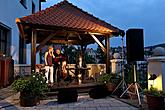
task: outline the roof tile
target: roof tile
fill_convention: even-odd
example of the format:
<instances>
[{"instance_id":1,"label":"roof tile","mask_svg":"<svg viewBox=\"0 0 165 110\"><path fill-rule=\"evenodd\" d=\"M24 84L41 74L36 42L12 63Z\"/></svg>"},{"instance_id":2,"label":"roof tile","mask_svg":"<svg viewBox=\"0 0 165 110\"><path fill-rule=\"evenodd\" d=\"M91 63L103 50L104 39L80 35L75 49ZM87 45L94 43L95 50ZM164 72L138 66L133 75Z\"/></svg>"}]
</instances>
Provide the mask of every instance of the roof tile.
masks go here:
<instances>
[{"instance_id":1,"label":"roof tile","mask_svg":"<svg viewBox=\"0 0 165 110\"><path fill-rule=\"evenodd\" d=\"M106 22L101 20L86 12L74 5L65 0L55 5L45 9L45 10L40 11L34 14L24 17L20 18L21 22L33 24L48 25L54 26L59 27L57 26L64 27L78 29L83 30L96 31L109 33L112 32L118 32L119 30L119 29L115 27L110 24L106 23Z\"/></svg>"}]
</instances>

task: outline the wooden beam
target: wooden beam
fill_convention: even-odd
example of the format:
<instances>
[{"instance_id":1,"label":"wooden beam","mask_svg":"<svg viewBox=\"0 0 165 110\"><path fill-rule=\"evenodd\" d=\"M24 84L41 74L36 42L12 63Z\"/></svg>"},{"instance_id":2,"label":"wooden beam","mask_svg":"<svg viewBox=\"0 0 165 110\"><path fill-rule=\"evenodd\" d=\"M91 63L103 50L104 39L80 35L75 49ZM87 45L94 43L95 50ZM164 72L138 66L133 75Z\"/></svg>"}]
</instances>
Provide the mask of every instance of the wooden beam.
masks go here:
<instances>
[{"instance_id":1,"label":"wooden beam","mask_svg":"<svg viewBox=\"0 0 165 110\"><path fill-rule=\"evenodd\" d=\"M19 63L22 64L26 64L26 49L25 36L24 32L23 27L19 18L15 18L17 19L15 21L18 27L19 33Z\"/></svg>"},{"instance_id":2,"label":"wooden beam","mask_svg":"<svg viewBox=\"0 0 165 110\"><path fill-rule=\"evenodd\" d=\"M76 33L77 37L78 35L79 40L83 40L82 39L79 33Z\"/></svg>"},{"instance_id":3,"label":"wooden beam","mask_svg":"<svg viewBox=\"0 0 165 110\"><path fill-rule=\"evenodd\" d=\"M53 33L51 34L43 40L40 44L40 45L37 46L36 53L41 50L41 49L50 39L54 37L57 33Z\"/></svg>"},{"instance_id":4,"label":"wooden beam","mask_svg":"<svg viewBox=\"0 0 165 110\"><path fill-rule=\"evenodd\" d=\"M26 64L26 48L25 37L20 37L19 40L19 64Z\"/></svg>"},{"instance_id":5,"label":"wooden beam","mask_svg":"<svg viewBox=\"0 0 165 110\"><path fill-rule=\"evenodd\" d=\"M86 67L85 56L85 52L87 45L81 45L81 54L80 55L82 59L82 67L86 68L87 66ZM82 81L83 83L86 75L87 75L86 70L82 70L81 73L82 71L82 77L81 75Z\"/></svg>"},{"instance_id":6,"label":"wooden beam","mask_svg":"<svg viewBox=\"0 0 165 110\"><path fill-rule=\"evenodd\" d=\"M15 21L18 27L21 38L24 38L25 36L24 32L23 27L19 18L15 18L17 19Z\"/></svg>"},{"instance_id":7,"label":"wooden beam","mask_svg":"<svg viewBox=\"0 0 165 110\"><path fill-rule=\"evenodd\" d=\"M110 46L109 35L107 35L105 40L106 46L106 73L108 73L109 75L110 71Z\"/></svg>"},{"instance_id":8,"label":"wooden beam","mask_svg":"<svg viewBox=\"0 0 165 110\"><path fill-rule=\"evenodd\" d=\"M106 53L106 50L104 46L97 38L98 37L94 37L96 36L94 35L90 33L89 33L93 38L99 46L100 46L104 53L105 51Z\"/></svg>"},{"instance_id":9,"label":"wooden beam","mask_svg":"<svg viewBox=\"0 0 165 110\"><path fill-rule=\"evenodd\" d=\"M58 44L68 44L66 43L71 44L81 44L82 42L83 41L71 40L50 40L50 42Z\"/></svg>"},{"instance_id":10,"label":"wooden beam","mask_svg":"<svg viewBox=\"0 0 165 110\"><path fill-rule=\"evenodd\" d=\"M105 34L99 33L94 32L96 33L93 32L85 32L85 34L89 34L98 35L104 35L105 37Z\"/></svg>"},{"instance_id":11,"label":"wooden beam","mask_svg":"<svg viewBox=\"0 0 165 110\"><path fill-rule=\"evenodd\" d=\"M34 29L32 29L32 33L31 42L31 71L34 71L35 72L36 68L35 70L36 62L36 43L37 35L37 31Z\"/></svg>"}]
</instances>

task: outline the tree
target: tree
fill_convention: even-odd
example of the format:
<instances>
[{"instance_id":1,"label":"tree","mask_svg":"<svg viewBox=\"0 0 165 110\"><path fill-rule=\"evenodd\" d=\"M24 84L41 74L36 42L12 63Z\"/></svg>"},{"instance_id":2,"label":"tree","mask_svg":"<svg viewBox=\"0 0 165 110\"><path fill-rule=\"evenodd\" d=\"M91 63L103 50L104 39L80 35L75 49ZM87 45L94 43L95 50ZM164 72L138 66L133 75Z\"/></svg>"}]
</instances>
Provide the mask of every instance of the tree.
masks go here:
<instances>
[{"instance_id":1,"label":"tree","mask_svg":"<svg viewBox=\"0 0 165 110\"><path fill-rule=\"evenodd\" d=\"M100 62L97 62L102 64L106 62L106 55L102 50L100 46L98 46L96 51L97 53L97 57L99 61Z\"/></svg>"},{"instance_id":2,"label":"tree","mask_svg":"<svg viewBox=\"0 0 165 110\"><path fill-rule=\"evenodd\" d=\"M68 63L73 64L77 63L76 62L76 60L78 52L76 48L75 47L71 45L72 46L66 46L68 47L65 46L64 48L66 56L67 54L68 59Z\"/></svg>"},{"instance_id":3,"label":"tree","mask_svg":"<svg viewBox=\"0 0 165 110\"><path fill-rule=\"evenodd\" d=\"M92 56L87 54L86 52L85 55L85 60L86 64L96 64L96 59L92 57Z\"/></svg>"}]
</instances>

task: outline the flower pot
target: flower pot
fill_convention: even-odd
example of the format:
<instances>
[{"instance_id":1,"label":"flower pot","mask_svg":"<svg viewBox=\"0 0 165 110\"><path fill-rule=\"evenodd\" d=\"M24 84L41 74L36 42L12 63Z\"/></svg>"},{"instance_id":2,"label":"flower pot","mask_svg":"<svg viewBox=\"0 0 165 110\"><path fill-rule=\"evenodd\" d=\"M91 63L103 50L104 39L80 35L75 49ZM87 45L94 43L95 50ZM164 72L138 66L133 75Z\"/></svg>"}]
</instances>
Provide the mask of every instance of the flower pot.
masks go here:
<instances>
[{"instance_id":1,"label":"flower pot","mask_svg":"<svg viewBox=\"0 0 165 110\"><path fill-rule=\"evenodd\" d=\"M134 100L138 99L137 93L136 92L135 85L131 85L132 86L128 89L129 97L132 99L130 100ZM128 88L130 85L130 84L128 84Z\"/></svg>"},{"instance_id":2,"label":"flower pot","mask_svg":"<svg viewBox=\"0 0 165 110\"><path fill-rule=\"evenodd\" d=\"M163 110L164 102L164 97L162 97L150 95L147 94L146 97L147 95L147 102L149 110Z\"/></svg>"},{"instance_id":3,"label":"flower pot","mask_svg":"<svg viewBox=\"0 0 165 110\"><path fill-rule=\"evenodd\" d=\"M24 107L29 107L38 105L37 104L38 100L36 96L20 96L20 105Z\"/></svg>"},{"instance_id":4,"label":"flower pot","mask_svg":"<svg viewBox=\"0 0 165 110\"><path fill-rule=\"evenodd\" d=\"M106 85L108 92L112 93L115 89L117 85L114 83L107 83Z\"/></svg>"},{"instance_id":5,"label":"flower pot","mask_svg":"<svg viewBox=\"0 0 165 110\"><path fill-rule=\"evenodd\" d=\"M27 92L28 91L24 91L20 92L20 105L24 107L27 107L36 106L38 101L39 101L38 97L36 96L31 95L29 91Z\"/></svg>"}]
</instances>

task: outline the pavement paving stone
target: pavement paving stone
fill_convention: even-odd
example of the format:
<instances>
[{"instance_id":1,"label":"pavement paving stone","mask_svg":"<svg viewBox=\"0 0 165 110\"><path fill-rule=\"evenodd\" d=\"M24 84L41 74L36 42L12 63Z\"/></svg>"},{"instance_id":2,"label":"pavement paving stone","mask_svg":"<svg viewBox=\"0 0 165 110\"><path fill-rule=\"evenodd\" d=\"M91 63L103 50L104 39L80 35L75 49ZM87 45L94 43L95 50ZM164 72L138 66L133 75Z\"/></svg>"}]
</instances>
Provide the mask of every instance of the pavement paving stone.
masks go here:
<instances>
[{"instance_id":1,"label":"pavement paving stone","mask_svg":"<svg viewBox=\"0 0 165 110\"><path fill-rule=\"evenodd\" d=\"M84 110L97 110L97 108L87 108Z\"/></svg>"},{"instance_id":2,"label":"pavement paving stone","mask_svg":"<svg viewBox=\"0 0 165 110\"><path fill-rule=\"evenodd\" d=\"M120 110L119 107L110 107L109 110Z\"/></svg>"},{"instance_id":3,"label":"pavement paving stone","mask_svg":"<svg viewBox=\"0 0 165 110\"><path fill-rule=\"evenodd\" d=\"M55 99L41 100L39 104L37 106L31 107L20 107L19 102L19 94L15 94L3 100L0 100L0 110L121 110L138 110L138 109L132 106L120 101L116 99L111 97L107 97L102 99L92 99L87 95L82 95L78 97L78 101L77 102L61 104L58 104L57 99ZM1 108L4 107L6 108Z\"/></svg>"},{"instance_id":4,"label":"pavement paving stone","mask_svg":"<svg viewBox=\"0 0 165 110\"><path fill-rule=\"evenodd\" d=\"M109 110L109 107L98 107L97 110Z\"/></svg>"},{"instance_id":5,"label":"pavement paving stone","mask_svg":"<svg viewBox=\"0 0 165 110\"><path fill-rule=\"evenodd\" d=\"M121 106L128 106L128 104L126 103L121 102L123 103L117 103Z\"/></svg>"},{"instance_id":6,"label":"pavement paving stone","mask_svg":"<svg viewBox=\"0 0 165 110\"><path fill-rule=\"evenodd\" d=\"M100 107L108 107L110 105L107 103L102 103L101 102Z\"/></svg>"},{"instance_id":7,"label":"pavement paving stone","mask_svg":"<svg viewBox=\"0 0 165 110\"><path fill-rule=\"evenodd\" d=\"M61 110L74 110L76 108L72 107L68 107L70 108L64 108Z\"/></svg>"},{"instance_id":8,"label":"pavement paving stone","mask_svg":"<svg viewBox=\"0 0 165 110\"><path fill-rule=\"evenodd\" d=\"M112 102L110 103L111 107L119 107L120 105L118 103Z\"/></svg>"},{"instance_id":9,"label":"pavement paving stone","mask_svg":"<svg viewBox=\"0 0 165 110\"><path fill-rule=\"evenodd\" d=\"M132 107L128 107L131 109L129 110L139 110L139 108Z\"/></svg>"},{"instance_id":10,"label":"pavement paving stone","mask_svg":"<svg viewBox=\"0 0 165 110\"><path fill-rule=\"evenodd\" d=\"M130 110L130 108L128 107L119 107L119 110Z\"/></svg>"},{"instance_id":11,"label":"pavement paving stone","mask_svg":"<svg viewBox=\"0 0 165 110\"><path fill-rule=\"evenodd\" d=\"M74 110L86 110L86 108L82 108L81 107L77 108L74 108Z\"/></svg>"}]
</instances>

